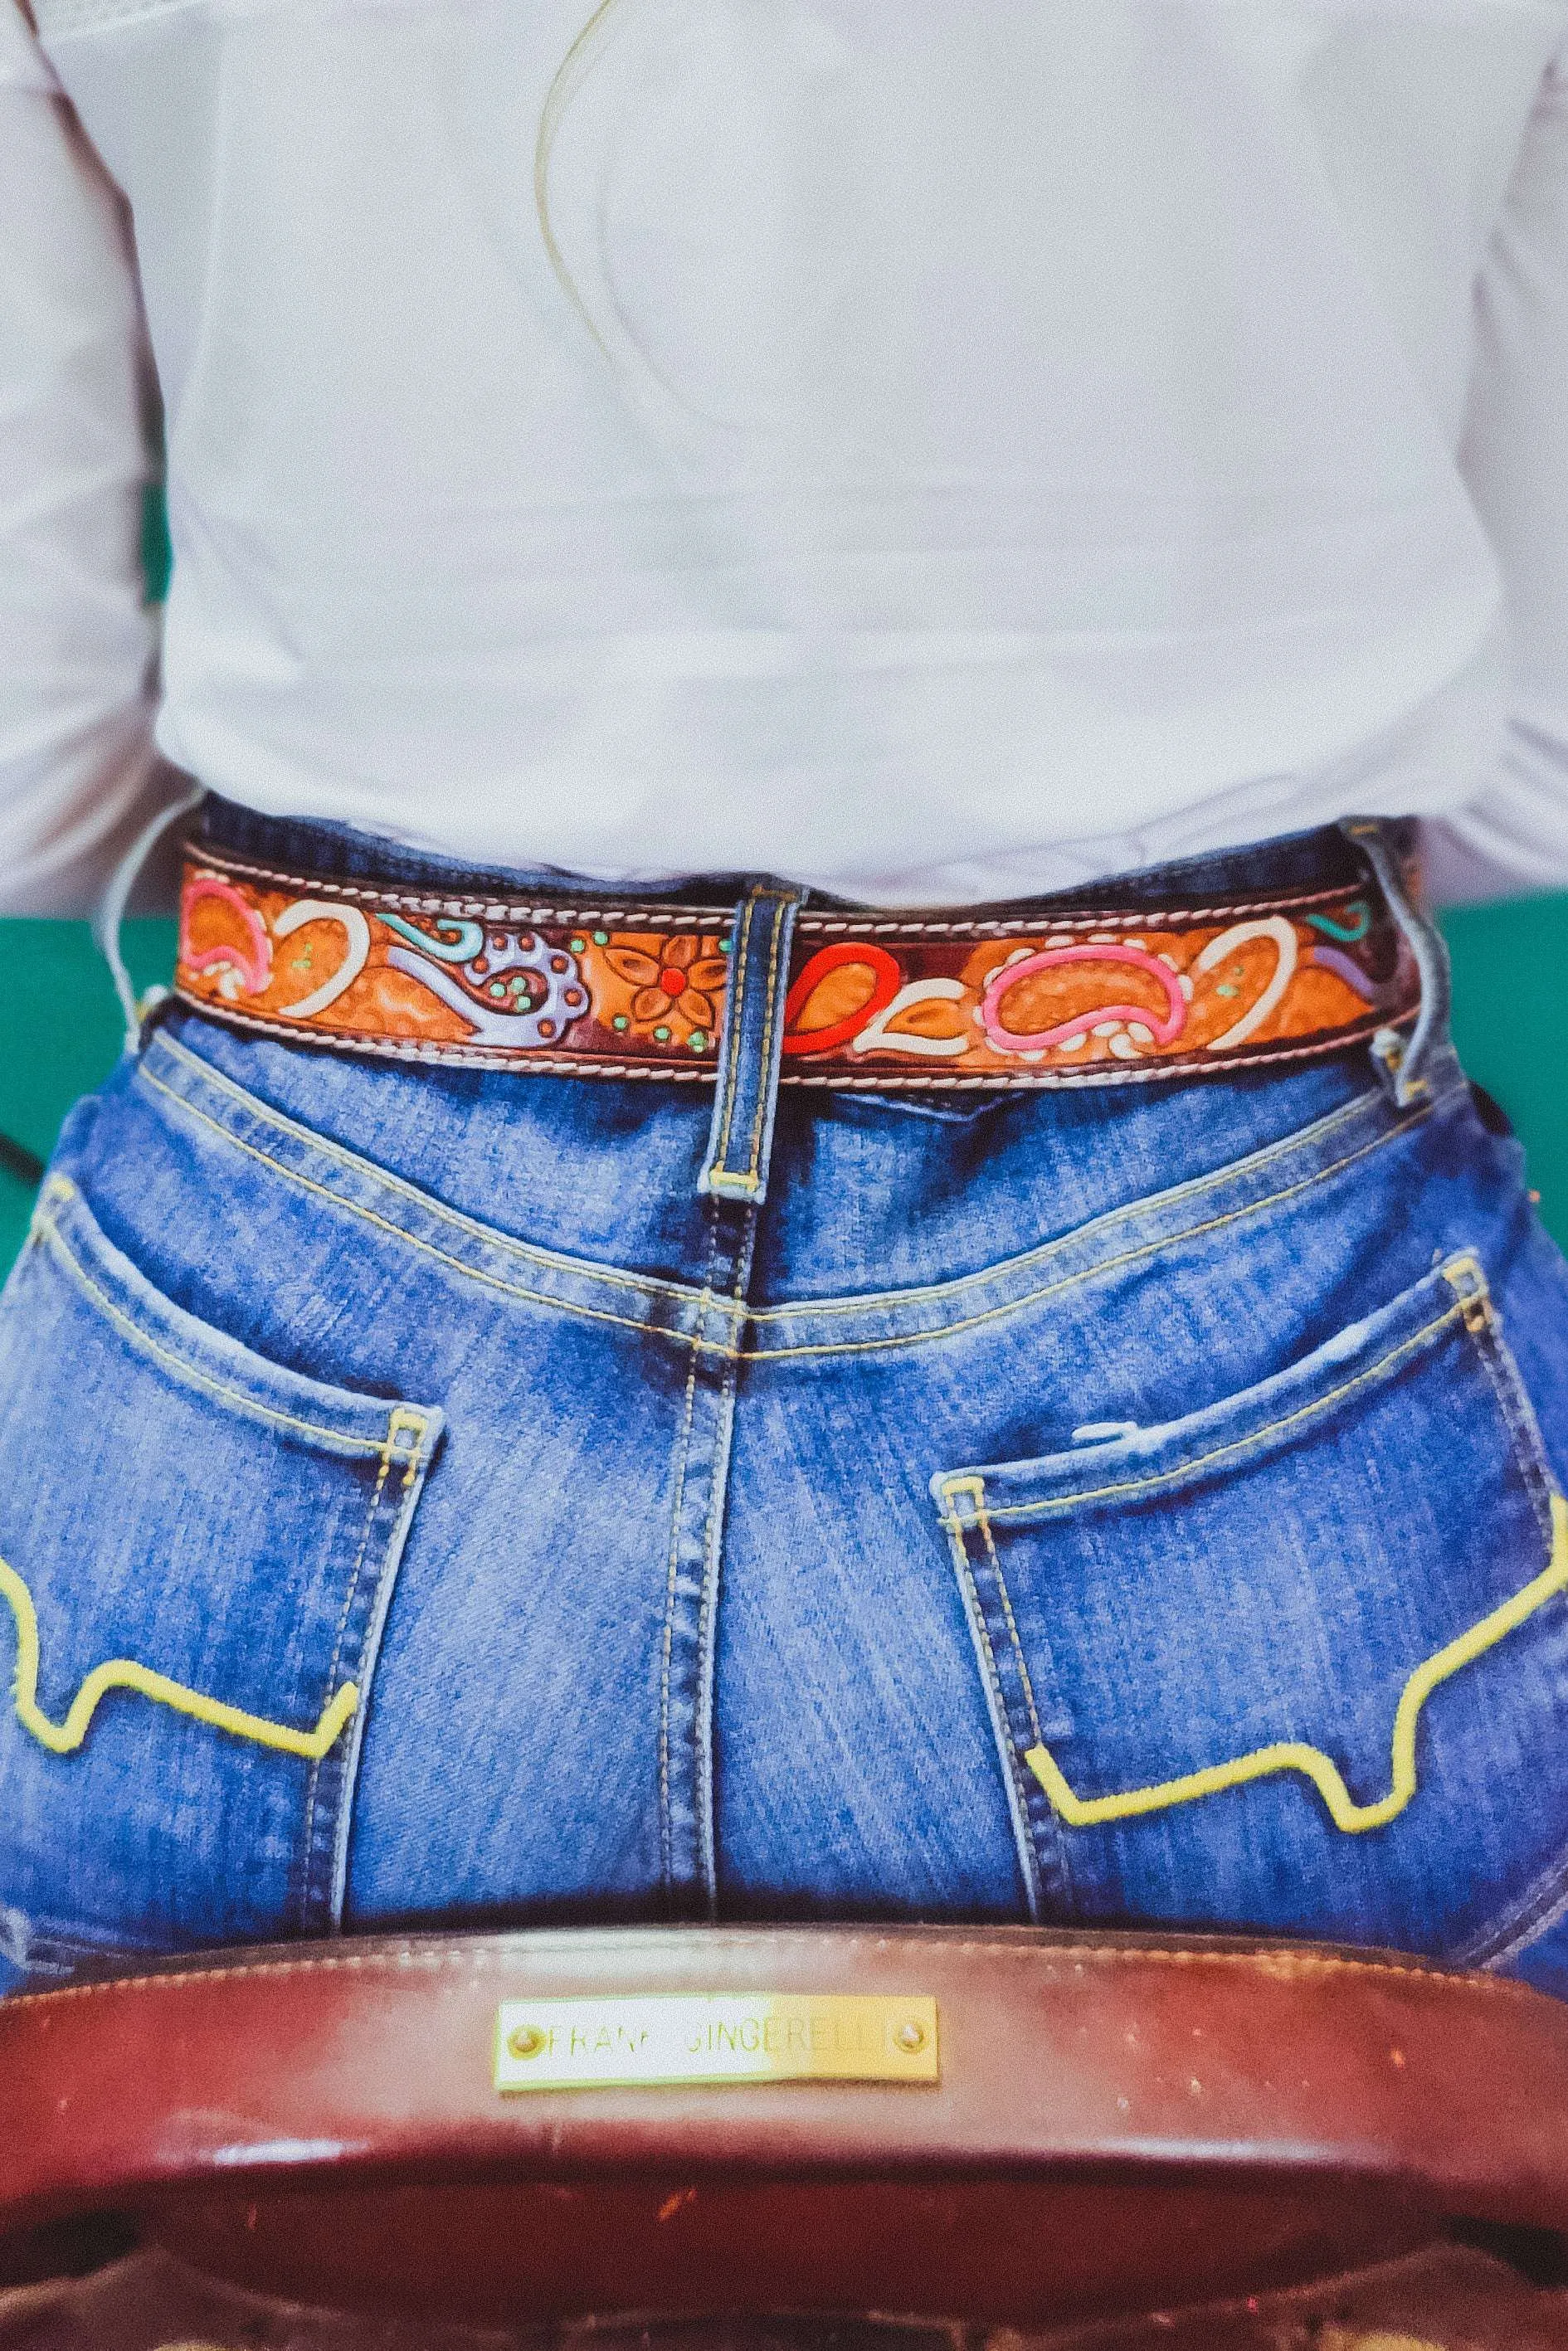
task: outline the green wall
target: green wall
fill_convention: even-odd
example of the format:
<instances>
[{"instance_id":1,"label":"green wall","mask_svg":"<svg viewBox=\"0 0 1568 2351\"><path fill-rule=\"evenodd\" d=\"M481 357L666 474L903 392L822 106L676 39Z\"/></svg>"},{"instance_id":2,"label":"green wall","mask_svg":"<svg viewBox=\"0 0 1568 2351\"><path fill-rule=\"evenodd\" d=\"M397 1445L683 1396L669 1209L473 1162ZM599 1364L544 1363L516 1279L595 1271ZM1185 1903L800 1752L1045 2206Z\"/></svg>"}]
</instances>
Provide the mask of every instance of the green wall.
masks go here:
<instances>
[{"instance_id":1,"label":"green wall","mask_svg":"<svg viewBox=\"0 0 1568 2351\"><path fill-rule=\"evenodd\" d=\"M1526 1142L1543 1214L1560 1241L1568 1240L1568 896L1455 913L1446 922L1455 962L1457 1040L1468 1068L1507 1110ZM47 1156L66 1108L109 1070L120 1048L121 1019L109 978L84 925L46 921L0 920L0 1001L6 1005L5 1044L0 1061L0 1131L40 1158ZM139 987L168 976L173 955L173 924L145 921L126 925L128 957ZM8 1167L0 1166L0 1269L7 1265L23 1238L32 1187Z\"/></svg>"}]
</instances>

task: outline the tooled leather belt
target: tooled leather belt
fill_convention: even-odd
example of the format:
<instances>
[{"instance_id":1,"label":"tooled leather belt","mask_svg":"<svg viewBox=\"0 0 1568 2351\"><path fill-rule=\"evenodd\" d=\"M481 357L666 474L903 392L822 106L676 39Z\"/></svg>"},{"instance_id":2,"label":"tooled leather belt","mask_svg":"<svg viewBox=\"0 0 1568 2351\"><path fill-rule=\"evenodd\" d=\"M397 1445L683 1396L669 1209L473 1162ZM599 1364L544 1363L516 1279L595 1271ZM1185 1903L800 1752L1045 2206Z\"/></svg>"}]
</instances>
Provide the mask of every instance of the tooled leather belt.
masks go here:
<instances>
[{"instance_id":1,"label":"tooled leather belt","mask_svg":"<svg viewBox=\"0 0 1568 2351\"><path fill-rule=\"evenodd\" d=\"M1254 897L1244 903L1117 909L1113 884L1101 909L1054 912L1047 900L1019 909L886 914L805 906L795 925L781 1082L837 1088L921 1090L1080 1085L1188 1076L1327 1055L1415 1017L1420 995L1414 958L1371 877L1363 885ZM708 905L455 894L278 872L198 846L186 852L175 994L192 1008L239 1027L350 1052L567 1075L713 1081L730 968L731 911Z\"/></svg>"}]
</instances>

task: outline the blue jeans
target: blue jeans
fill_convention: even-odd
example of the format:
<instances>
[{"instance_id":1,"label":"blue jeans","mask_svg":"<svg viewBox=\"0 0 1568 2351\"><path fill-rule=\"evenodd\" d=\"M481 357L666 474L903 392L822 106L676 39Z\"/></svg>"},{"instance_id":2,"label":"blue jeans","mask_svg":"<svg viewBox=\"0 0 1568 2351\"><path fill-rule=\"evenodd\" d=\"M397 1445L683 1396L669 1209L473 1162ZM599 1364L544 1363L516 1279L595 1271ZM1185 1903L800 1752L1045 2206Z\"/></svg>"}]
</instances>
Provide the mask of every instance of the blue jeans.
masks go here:
<instances>
[{"instance_id":1,"label":"blue jeans","mask_svg":"<svg viewBox=\"0 0 1568 2351\"><path fill-rule=\"evenodd\" d=\"M1427 1016L1403 1071L1354 1052L1199 1082L947 1097L776 1090L756 1026L726 1040L734 1138L716 1177L713 1089L371 1062L241 1034L173 1009L69 1119L0 1318L0 1656L16 1687L0 1714L0 1982L48 1981L84 1960L390 1924L836 1917L1236 1928L1396 1947L1568 1981L1568 1548L1553 1499L1568 1477L1568 1270L1531 1212L1518 1146L1477 1108L1446 1038L1438 953L1427 930ZM1321 834L1188 868L1182 886L1215 897L1323 874L1345 843ZM230 842L320 871L388 866L387 848L230 814Z\"/></svg>"}]
</instances>

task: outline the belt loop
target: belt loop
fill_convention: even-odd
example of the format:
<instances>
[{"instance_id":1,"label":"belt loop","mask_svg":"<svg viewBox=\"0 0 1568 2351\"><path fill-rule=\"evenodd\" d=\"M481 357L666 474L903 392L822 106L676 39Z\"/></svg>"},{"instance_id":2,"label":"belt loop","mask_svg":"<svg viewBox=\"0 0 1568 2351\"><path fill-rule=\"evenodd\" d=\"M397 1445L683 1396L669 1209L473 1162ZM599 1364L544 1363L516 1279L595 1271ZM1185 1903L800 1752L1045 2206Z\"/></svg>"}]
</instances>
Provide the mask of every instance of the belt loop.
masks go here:
<instances>
[{"instance_id":1,"label":"belt loop","mask_svg":"<svg viewBox=\"0 0 1568 2351\"><path fill-rule=\"evenodd\" d=\"M736 911L730 949L731 964L719 1057L715 1106L707 1151L698 1181L699 1193L757 1207L765 1199L777 1102L794 925L805 892L758 884Z\"/></svg>"},{"instance_id":2,"label":"belt loop","mask_svg":"<svg viewBox=\"0 0 1568 2351\"><path fill-rule=\"evenodd\" d=\"M1420 1008L1408 1040L1391 1026L1376 1031L1370 1050L1397 1107L1405 1109L1429 1091L1424 1071L1433 1048L1448 1038L1451 997L1450 964L1447 946L1434 923L1416 901L1403 851L1405 825L1379 819L1344 819L1339 828L1365 858L1376 878L1396 923L1414 958L1420 983Z\"/></svg>"}]
</instances>

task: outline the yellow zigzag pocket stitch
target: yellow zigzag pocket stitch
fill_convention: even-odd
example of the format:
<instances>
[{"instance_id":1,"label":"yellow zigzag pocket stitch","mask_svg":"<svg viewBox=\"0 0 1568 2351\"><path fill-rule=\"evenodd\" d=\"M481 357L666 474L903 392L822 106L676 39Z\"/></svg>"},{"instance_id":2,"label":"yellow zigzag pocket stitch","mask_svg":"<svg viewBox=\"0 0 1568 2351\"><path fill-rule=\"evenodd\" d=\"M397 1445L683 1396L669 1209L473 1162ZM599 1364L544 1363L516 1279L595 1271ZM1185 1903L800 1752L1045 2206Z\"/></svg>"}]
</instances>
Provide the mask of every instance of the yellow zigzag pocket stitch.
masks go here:
<instances>
[{"instance_id":1,"label":"yellow zigzag pocket stitch","mask_svg":"<svg viewBox=\"0 0 1568 2351\"><path fill-rule=\"evenodd\" d=\"M1281 1742L1156 1785L1093 1799L1082 1799L1073 1792L1043 1743L1029 1750L1024 1758L1056 1811L1069 1827L1089 1827L1150 1814L1274 1775L1295 1771L1312 1781L1338 1829L1351 1835L1384 1827L1400 1814L1416 1792L1416 1739L1420 1713L1433 1691L1466 1666L1479 1659L1568 1585L1568 1502L1554 1495L1551 1505L1554 1535L1551 1562L1543 1572L1505 1603L1417 1667L1405 1687L1396 1716L1392 1752L1392 1785L1387 1795L1372 1804L1357 1805L1336 1765L1322 1750L1301 1742Z\"/></svg>"},{"instance_id":2,"label":"yellow zigzag pocket stitch","mask_svg":"<svg viewBox=\"0 0 1568 2351\"><path fill-rule=\"evenodd\" d=\"M134 1661L117 1659L99 1664L86 1676L61 1724L52 1721L37 1704L39 1646L37 1614L27 1584L0 1558L0 1588L16 1621L17 1652L13 1688L16 1715L24 1729L51 1752L64 1756L80 1749L100 1701L113 1690L125 1689L251 1743L314 1761L323 1760L357 1710L360 1691L352 1682L340 1687L312 1731L301 1731L211 1698Z\"/></svg>"}]
</instances>

